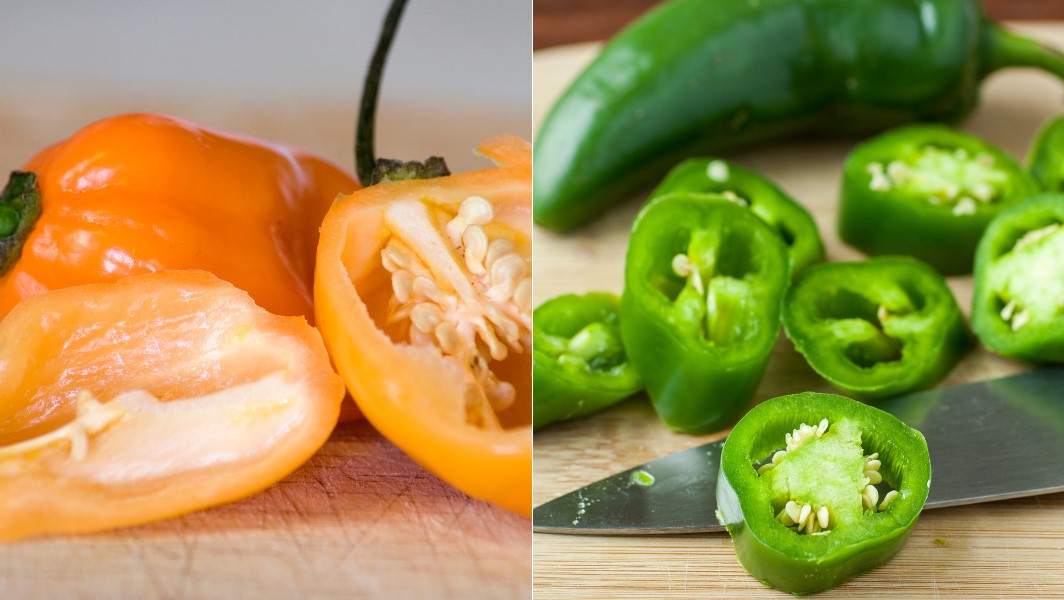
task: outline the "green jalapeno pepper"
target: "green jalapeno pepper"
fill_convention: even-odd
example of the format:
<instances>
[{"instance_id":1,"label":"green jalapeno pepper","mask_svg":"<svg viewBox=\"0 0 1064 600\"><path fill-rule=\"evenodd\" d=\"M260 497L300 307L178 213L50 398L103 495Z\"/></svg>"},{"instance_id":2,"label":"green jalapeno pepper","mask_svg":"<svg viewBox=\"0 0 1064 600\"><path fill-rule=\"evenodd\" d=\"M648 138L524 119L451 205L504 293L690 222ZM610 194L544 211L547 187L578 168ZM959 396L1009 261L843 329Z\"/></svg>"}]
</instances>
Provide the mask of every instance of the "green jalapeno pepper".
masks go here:
<instances>
[{"instance_id":1,"label":"green jalapeno pepper","mask_svg":"<svg viewBox=\"0 0 1064 600\"><path fill-rule=\"evenodd\" d=\"M907 257L882 257L855 263L826 263L812 266L796 278L786 295L783 311L784 330L813 369L835 386L849 393L871 398L881 398L931 386L941 380L956 364L970 347L972 340L959 307L941 275L920 261Z\"/></svg>"},{"instance_id":2,"label":"green jalapeno pepper","mask_svg":"<svg viewBox=\"0 0 1064 600\"><path fill-rule=\"evenodd\" d=\"M808 392L767 400L751 410L731 431L722 449L717 489L718 518L731 534L739 563L752 575L772 587L795 594L813 593L831 588L890 560L905 544L928 496L931 476L930 454L923 436L888 413L841 396Z\"/></svg>"},{"instance_id":3,"label":"green jalapeno pepper","mask_svg":"<svg viewBox=\"0 0 1064 600\"><path fill-rule=\"evenodd\" d=\"M619 299L613 294L597 292L584 295L564 295L550 300L535 309L533 316L533 428L537 429L551 423L587 415L607 407L641 390L642 384L634 368L628 361L621 339L619 324Z\"/></svg>"},{"instance_id":4,"label":"green jalapeno pepper","mask_svg":"<svg viewBox=\"0 0 1064 600\"><path fill-rule=\"evenodd\" d=\"M659 197L648 203L636 218L629 242L625 268L625 288L621 301L621 333L630 360L642 377L657 413L670 428L695 433L719 429L733 424L747 407L762 376L779 331L779 313L782 296L791 275L788 251L779 237L763 220L723 196L675 194Z\"/></svg>"},{"instance_id":5,"label":"green jalapeno pepper","mask_svg":"<svg viewBox=\"0 0 1064 600\"><path fill-rule=\"evenodd\" d=\"M547 227L563 231L581 225L637 187L653 180L684 158L806 133L868 134L912 121L958 121L976 105L980 81L993 70L1014 65L1034 66L1064 78L1064 55L1006 31L982 17L979 0L674 0L658 6L613 38L556 102L541 129L534 147L534 220Z\"/></svg>"},{"instance_id":6,"label":"green jalapeno pepper","mask_svg":"<svg viewBox=\"0 0 1064 600\"><path fill-rule=\"evenodd\" d=\"M694 158L683 162L671 170L650 196L651 199L673 193L708 193L719 194L747 208L776 230L787 246L791 259L793 272L798 272L807 266L824 259L824 248L815 223L808 211L796 202L768 178L730 162L716 158Z\"/></svg>"},{"instance_id":7,"label":"green jalapeno pepper","mask_svg":"<svg viewBox=\"0 0 1064 600\"><path fill-rule=\"evenodd\" d=\"M972 308L972 326L979 339L992 351L1008 356L1042 362L1064 362L1064 194L1049 193L1035 197L1002 212L991 222L978 247L976 257L974 298Z\"/></svg>"},{"instance_id":8,"label":"green jalapeno pepper","mask_svg":"<svg viewBox=\"0 0 1064 600\"><path fill-rule=\"evenodd\" d=\"M888 132L858 146L849 154L844 167L838 225L841 240L870 254L904 254L920 258L945 275L970 273L976 245L990 220L1003 208L1039 192L1038 184L1020 163L989 143L975 136L943 126L931 125L913 125Z\"/></svg>"},{"instance_id":9,"label":"green jalapeno pepper","mask_svg":"<svg viewBox=\"0 0 1064 600\"><path fill-rule=\"evenodd\" d=\"M1046 191L1064 192L1064 115L1052 120L1042 127L1036 137L1029 154L1028 162L1032 173Z\"/></svg>"}]
</instances>

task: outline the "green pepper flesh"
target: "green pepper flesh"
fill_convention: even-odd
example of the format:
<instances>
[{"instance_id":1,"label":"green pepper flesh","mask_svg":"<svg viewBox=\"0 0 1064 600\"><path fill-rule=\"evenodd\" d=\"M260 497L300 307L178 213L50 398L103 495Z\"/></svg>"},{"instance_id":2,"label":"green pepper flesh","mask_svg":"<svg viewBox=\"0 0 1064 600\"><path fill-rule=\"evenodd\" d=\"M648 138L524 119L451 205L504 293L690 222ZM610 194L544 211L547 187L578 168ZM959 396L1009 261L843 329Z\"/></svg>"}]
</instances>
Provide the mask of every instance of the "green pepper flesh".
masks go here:
<instances>
[{"instance_id":1,"label":"green pepper flesh","mask_svg":"<svg viewBox=\"0 0 1064 600\"><path fill-rule=\"evenodd\" d=\"M1036 136L1029 153L1028 162L1032 173L1045 191L1064 192L1064 116L1059 116L1044 125Z\"/></svg>"}]
</instances>

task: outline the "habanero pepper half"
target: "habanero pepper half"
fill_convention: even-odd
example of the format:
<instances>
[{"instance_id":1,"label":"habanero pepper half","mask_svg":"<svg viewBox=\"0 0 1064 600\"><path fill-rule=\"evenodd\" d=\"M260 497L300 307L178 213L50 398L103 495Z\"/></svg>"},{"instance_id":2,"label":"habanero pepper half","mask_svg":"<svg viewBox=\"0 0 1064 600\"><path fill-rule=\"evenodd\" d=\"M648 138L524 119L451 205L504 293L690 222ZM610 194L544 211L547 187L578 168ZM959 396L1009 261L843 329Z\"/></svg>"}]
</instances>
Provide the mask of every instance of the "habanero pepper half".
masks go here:
<instances>
[{"instance_id":1,"label":"habanero pepper half","mask_svg":"<svg viewBox=\"0 0 1064 600\"><path fill-rule=\"evenodd\" d=\"M878 258L853 263L825 263L812 266L796 278L786 293L783 310L785 332L816 372L841 390L868 398L882 398L932 386L948 374L971 346L972 339L956 301L941 275L917 259L899 256Z\"/></svg>"},{"instance_id":2,"label":"habanero pepper half","mask_svg":"<svg viewBox=\"0 0 1064 600\"><path fill-rule=\"evenodd\" d=\"M931 477L930 455L924 436L888 413L841 396L808 392L771 399L756 406L733 428L722 449L717 489L718 518L731 534L739 563L753 576L769 586L794 594L807 594L826 590L889 561L903 548L928 497Z\"/></svg>"},{"instance_id":3,"label":"habanero pepper half","mask_svg":"<svg viewBox=\"0 0 1064 600\"><path fill-rule=\"evenodd\" d=\"M1039 185L1019 162L991 144L973 135L943 126L931 125L913 125L893 130L857 146L849 155L844 166L838 222L839 235L843 241L871 255L902 254L922 259L944 275L970 274L976 245L990 220L1002 209L1038 193Z\"/></svg>"},{"instance_id":4,"label":"habanero pepper half","mask_svg":"<svg viewBox=\"0 0 1064 600\"><path fill-rule=\"evenodd\" d=\"M1059 116L1042 126L1036 137L1029 152L1028 163L1032 173L1045 191L1064 192L1064 116Z\"/></svg>"},{"instance_id":5,"label":"habanero pepper half","mask_svg":"<svg viewBox=\"0 0 1064 600\"><path fill-rule=\"evenodd\" d=\"M913 121L960 121L977 104L980 82L990 73L1009 66L1034 66L1064 79L1064 55L1024 37L1007 32L983 16L980 0L919 0L867 2L844 0L675 0L661 3L612 39L555 103L539 132L535 147L534 219L544 226L558 230L574 229L686 158L803 134L869 134Z\"/></svg>"},{"instance_id":6,"label":"habanero pepper half","mask_svg":"<svg viewBox=\"0 0 1064 600\"><path fill-rule=\"evenodd\" d=\"M635 220L628 247L625 268L625 287L621 302L621 334L628 356L644 383L659 416L672 429L692 433L714 431L731 425L742 415L756 391L779 332L781 300L790 277L790 260L785 246L775 231L750 211L721 196L675 194L656 198L645 206Z\"/></svg>"},{"instance_id":7,"label":"habanero pepper half","mask_svg":"<svg viewBox=\"0 0 1064 600\"><path fill-rule=\"evenodd\" d=\"M787 246L792 261L792 274L797 273L809 265L824 260L824 248L814 220L807 210L788 195L773 182L760 174L719 158L694 158L685 161L673 168L651 194L650 199L672 193L709 193L721 195L749 209L776 230Z\"/></svg>"},{"instance_id":8,"label":"habanero pepper half","mask_svg":"<svg viewBox=\"0 0 1064 600\"><path fill-rule=\"evenodd\" d=\"M991 223L981 241L976 254L975 283L972 311L972 328L987 348L999 354L1039 362L1064 363L1064 194L1046 193L1001 212Z\"/></svg>"},{"instance_id":9,"label":"habanero pepper half","mask_svg":"<svg viewBox=\"0 0 1064 600\"><path fill-rule=\"evenodd\" d=\"M314 259L320 221L338 194L357 190L358 182L333 164L302 151L241 136L212 131L176 118L149 114L131 114L101 120L83 128L67 140L42 150L22 168L35 176L15 175L39 200L38 212L0 209L0 240L4 250L0 267L0 316L25 297L51 290L87 283L115 281L125 276L172 269L206 269L251 294L264 308L277 314L311 316Z\"/></svg>"},{"instance_id":10,"label":"habanero pepper half","mask_svg":"<svg viewBox=\"0 0 1064 600\"><path fill-rule=\"evenodd\" d=\"M594 292L583 295L569 294L551 299L536 308L533 314L533 427L537 429L551 423L583 416L599 411L641 390L642 384L634 367L629 363L621 338L619 322L619 299L612 293Z\"/></svg>"},{"instance_id":11,"label":"habanero pepper half","mask_svg":"<svg viewBox=\"0 0 1064 600\"><path fill-rule=\"evenodd\" d=\"M477 150L501 167L429 179L378 183L340 200L329 211L322 226L315 276L315 306L317 322L336 366L363 414L380 432L427 469L464 492L528 516L531 511L532 412L531 177L531 145L517 138L498 138L482 144Z\"/></svg>"}]
</instances>

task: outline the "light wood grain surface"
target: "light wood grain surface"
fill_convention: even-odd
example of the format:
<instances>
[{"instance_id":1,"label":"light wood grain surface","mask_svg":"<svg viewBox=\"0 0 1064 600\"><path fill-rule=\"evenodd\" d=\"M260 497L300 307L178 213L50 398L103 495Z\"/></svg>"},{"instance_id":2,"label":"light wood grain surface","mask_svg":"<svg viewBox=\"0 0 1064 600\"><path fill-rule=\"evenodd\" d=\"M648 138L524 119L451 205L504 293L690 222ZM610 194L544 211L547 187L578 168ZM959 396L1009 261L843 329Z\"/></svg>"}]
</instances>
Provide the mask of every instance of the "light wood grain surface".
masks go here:
<instances>
[{"instance_id":1,"label":"light wood grain surface","mask_svg":"<svg viewBox=\"0 0 1064 600\"><path fill-rule=\"evenodd\" d=\"M1018 500L930 511L922 516L907 547L891 563L830 592L823 597L1064 597L1064 493ZM737 563L729 538L723 534L666 537L600 537L533 534L535 598L704 597L783 597L746 574ZM692 436L670 432L658 421L647 398L641 394L599 414L584 419L551 426L535 434L534 501L537 505L608 475L724 435ZM646 194L637 194L595 222L570 235L559 235L538 227L535 233L535 304L562 293L596 290L622 292L624 259L628 230ZM826 244L829 261L860 259L861 254L841 244L835 231L835 207L842 162L852 140L790 141L726 156L770 176L812 212ZM1021 157L1041 122L1064 111L1064 86L1046 74L1014 69L993 75L985 85L982 105L963 126ZM595 44L560 48L537 53L534 62L536 123L540 122L553 98L597 50ZM759 400L807 390L835 391L814 373L782 335L757 394ZM1028 367L996 356L981 348L969 354L942 384L947 385L1014 374ZM1015 28L1064 48L1064 24L1034 24ZM967 314L972 292L971 277L956 277L948 282ZM972 440L973 453L978 453L978 440Z\"/></svg>"}]
</instances>

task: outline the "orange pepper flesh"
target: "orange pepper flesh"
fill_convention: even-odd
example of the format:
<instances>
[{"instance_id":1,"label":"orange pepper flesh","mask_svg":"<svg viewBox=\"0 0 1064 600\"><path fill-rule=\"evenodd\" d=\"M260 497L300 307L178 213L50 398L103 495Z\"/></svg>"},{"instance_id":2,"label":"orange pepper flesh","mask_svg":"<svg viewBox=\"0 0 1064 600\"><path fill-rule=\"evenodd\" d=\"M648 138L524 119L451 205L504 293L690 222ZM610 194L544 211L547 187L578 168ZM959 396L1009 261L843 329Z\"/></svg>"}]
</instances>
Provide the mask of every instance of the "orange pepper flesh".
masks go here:
<instances>
[{"instance_id":1,"label":"orange pepper flesh","mask_svg":"<svg viewBox=\"0 0 1064 600\"><path fill-rule=\"evenodd\" d=\"M67 140L42 150L23 169L37 174L43 210L16 264L0 278L0 316L10 311L21 299L49 290L87 283L115 281L124 276L171 269L205 269L249 292L261 306L277 314L312 316L312 274L320 221L338 194L352 192L360 187L350 175L323 159L295 149L243 137L215 132L178 119L159 115L131 114L102 120L85 127Z\"/></svg>"},{"instance_id":2,"label":"orange pepper flesh","mask_svg":"<svg viewBox=\"0 0 1064 600\"><path fill-rule=\"evenodd\" d=\"M511 267L530 276L531 246L531 150L528 143L515 138L498 138L477 149L501 167L426 180L392 182L370 186L335 203L324 220L319 243L314 292L317 323L336 366L363 414L380 432L427 469L464 492L528 516L531 511L531 281L513 280L509 290L492 292L494 268L477 275L467 266L468 238L448 244L448 226L473 195L488 200L493 208L490 221L480 226L489 239L507 239L516 258L507 259ZM457 296L458 301L439 300L446 320L456 322L459 341L451 351L412 324L412 310L397 299L395 265L385 266L385 254L396 238L422 265L423 275L434 280L443 296ZM483 334L464 336L489 304L504 310L517 329L505 358L496 359ZM475 302L458 290L466 285L451 278L467 281ZM405 215L416 215L404 229L394 224ZM488 363L491 375L469 364L477 360ZM479 303L491 294L510 300ZM501 339L507 327L498 326L494 334ZM498 408L488 397L500 397Z\"/></svg>"},{"instance_id":3,"label":"orange pepper flesh","mask_svg":"<svg viewBox=\"0 0 1064 600\"><path fill-rule=\"evenodd\" d=\"M331 367L320 334L301 317L278 317L256 306L248 294L204 271L170 271L127 278L117 283L77 286L36 296L21 303L0 324L0 383L5 391L0 407L0 540L54 532L83 532L147 522L242 498L265 488L300 466L326 441L335 423L345 388Z\"/></svg>"}]
</instances>

